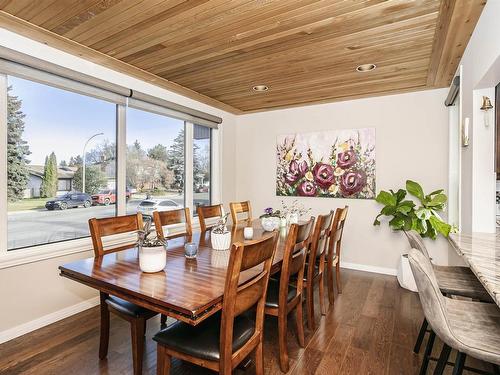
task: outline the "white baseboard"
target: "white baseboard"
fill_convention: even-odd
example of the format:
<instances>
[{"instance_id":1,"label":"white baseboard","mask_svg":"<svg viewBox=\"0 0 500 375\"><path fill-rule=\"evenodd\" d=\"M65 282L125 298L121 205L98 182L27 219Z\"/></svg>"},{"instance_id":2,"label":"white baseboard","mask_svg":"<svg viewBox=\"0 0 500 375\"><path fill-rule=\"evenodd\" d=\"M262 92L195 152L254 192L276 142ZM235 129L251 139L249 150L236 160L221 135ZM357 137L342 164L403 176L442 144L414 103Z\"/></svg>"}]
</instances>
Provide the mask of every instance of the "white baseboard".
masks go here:
<instances>
[{"instance_id":1,"label":"white baseboard","mask_svg":"<svg viewBox=\"0 0 500 375\"><path fill-rule=\"evenodd\" d=\"M393 269L384 267L373 266L353 263L343 262L341 262L341 268L345 268L350 269L362 271L375 273L388 275L395 276L397 275L397 269Z\"/></svg>"},{"instance_id":2,"label":"white baseboard","mask_svg":"<svg viewBox=\"0 0 500 375\"><path fill-rule=\"evenodd\" d=\"M99 297L95 297L54 312L28 322L0 332L0 344L8 341L58 321L83 311L98 305L100 301Z\"/></svg>"}]
</instances>

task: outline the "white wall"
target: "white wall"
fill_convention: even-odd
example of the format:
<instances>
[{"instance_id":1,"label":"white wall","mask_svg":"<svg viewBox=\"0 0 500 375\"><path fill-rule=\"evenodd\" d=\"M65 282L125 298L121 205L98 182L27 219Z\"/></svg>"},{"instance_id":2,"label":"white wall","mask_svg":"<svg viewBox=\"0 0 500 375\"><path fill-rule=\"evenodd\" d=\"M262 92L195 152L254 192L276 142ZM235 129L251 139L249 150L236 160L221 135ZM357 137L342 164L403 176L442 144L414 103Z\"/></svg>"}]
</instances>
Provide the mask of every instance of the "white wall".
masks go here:
<instances>
[{"instance_id":1,"label":"white wall","mask_svg":"<svg viewBox=\"0 0 500 375\"><path fill-rule=\"evenodd\" d=\"M13 337L18 333L22 333L73 312L75 306L83 308L96 301L91 299L97 295L97 291L58 276L58 266L73 260L93 256L88 252L33 263L0 270L0 300L3 301L0 311L0 341ZM234 115L195 101L153 85L111 70L23 37L0 28L0 45L67 67L93 76L114 83L222 117L223 121L221 128L221 163L222 177L220 182L222 201L226 203L235 199L234 174L234 143L236 118Z\"/></svg>"},{"instance_id":2,"label":"white wall","mask_svg":"<svg viewBox=\"0 0 500 375\"><path fill-rule=\"evenodd\" d=\"M255 216L267 206L279 207L282 197L275 196L276 164L275 148L277 135L298 132L307 132L332 129L345 129L367 127L376 127L376 154L377 172L376 179L377 191L404 187L406 179L412 179L421 183L427 192L442 188L446 189L448 185L448 111L444 105L447 89L428 91L281 110L239 116L237 122L237 158L236 173L237 197L241 200L251 199ZM393 233L386 224L376 228L371 224L381 207L373 200L334 199L322 198L299 198L306 207L312 207L312 214L316 215L347 204L350 208L343 241L343 262L349 266L357 265L384 272L394 272L400 254L409 247L401 232ZM444 263L448 261L447 241L440 240L433 244L429 243L433 255L438 262Z\"/></svg>"},{"instance_id":3,"label":"white wall","mask_svg":"<svg viewBox=\"0 0 500 375\"><path fill-rule=\"evenodd\" d=\"M473 91L484 89L490 89L500 82L500 38L498 38L499 31L500 1L494 0L487 2L480 18L468 44L461 61L462 69L462 118L471 118L470 133L471 139L470 146L462 149L462 231L467 232L475 231L486 232L494 232L495 192L495 184L492 180L494 153L491 147L493 129L484 130L482 113L477 110L481 105L479 97L481 93ZM490 97L493 102L494 96L490 90Z\"/></svg>"}]
</instances>

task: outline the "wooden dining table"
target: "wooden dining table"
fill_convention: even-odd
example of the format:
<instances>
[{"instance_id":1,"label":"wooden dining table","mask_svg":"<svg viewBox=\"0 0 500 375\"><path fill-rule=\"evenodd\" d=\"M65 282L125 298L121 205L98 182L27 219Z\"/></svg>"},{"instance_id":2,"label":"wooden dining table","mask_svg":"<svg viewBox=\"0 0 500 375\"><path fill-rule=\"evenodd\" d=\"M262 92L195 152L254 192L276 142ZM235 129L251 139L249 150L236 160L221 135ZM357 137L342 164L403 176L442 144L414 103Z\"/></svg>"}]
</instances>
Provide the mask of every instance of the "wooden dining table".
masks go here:
<instances>
[{"instance_id":1,"label":"wooden dining table","mask_svg":"<svg viewBox=\"0 0 500 375\"><path fill-rule=\"evenodd\" d=\"M470 234L457 233L449 235L456 252L461 256L496 303L500 308L500 234L492 233L474 233Z\"/></svg>"},{"instance_id":2,"label":"wooden dining table","mask_svg":"<svg viewBox=\"0 0 500 375\"><path fill-rule=\"evenodd\" d=\"M98 290L192 325L198 324L221 309L230 250L221 251L212 249L209 231L202 233L193 233L191 238L181 237L167 241L167 262L164 270L156 273L145 273L140 270L139 265L138 249L134 247L102 256L84 259L59 266L60 275ZM272 273L278 272L281 266L287 229L283 228L280 232L277 250L273 262ZM186 242L195 242L198 246L197 258L189 259L184 256L184 246ZM244 224L230 229L232 234L232 242L244 242L243 233ZM259 220L255 220L251 222L254 230L253 240L270 234L261 227ZM259 270L251 269L240 274L240 283L249 280L257 274Z\"/></svg>"}]
</instances>

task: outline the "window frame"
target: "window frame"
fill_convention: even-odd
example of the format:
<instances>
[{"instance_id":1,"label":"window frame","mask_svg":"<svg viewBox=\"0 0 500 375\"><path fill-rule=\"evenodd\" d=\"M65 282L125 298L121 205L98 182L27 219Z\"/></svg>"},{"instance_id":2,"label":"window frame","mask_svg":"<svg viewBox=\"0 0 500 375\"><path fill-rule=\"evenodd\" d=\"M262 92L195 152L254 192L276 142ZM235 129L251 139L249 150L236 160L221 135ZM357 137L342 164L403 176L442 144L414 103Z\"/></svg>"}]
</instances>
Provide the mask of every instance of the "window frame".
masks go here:
<instances>
[{"instance_id":1,"label":"window frame","mask_svg":"<svg viewBox=\"0 0 500 375\"><path fill-rule=\"evenodd\" d=\"M3 146L2 150L6 150L7 140L7 79L9 75L50 86L114 103L116 107L116 191L117 195L115 215L126 215L126 151L127 119L128 98L120 97L120 100L113 100L117 95L112 93L108 93L101 89L87 89L85 84L44 72L32 72L28 69L20 74L11 72L0 71L0 141ZM6 183L0 183L0 269L78 253L88 252L93 250L92 242L90 236L10 250L7 249L8 243L7 171L7 152L0 152L0 180ZM192 166L193 158L193 122L184 121L185 133L185 145L184 156L185 162L184 201L185 207L189 207L193 217L193 170ZM220 155L219 140L222 128L211 128L211 165L210 198L211 202L220 202ZM57 76L56 82L52 83L50 79ZM153 111L169 118L166 112L160 113ZM196 229L200 227L197 222L193 227ZM204 124L197 123L197 125L211 127ZM146 110L138 107L133 108Z\"/></svg>"}]
</instances>

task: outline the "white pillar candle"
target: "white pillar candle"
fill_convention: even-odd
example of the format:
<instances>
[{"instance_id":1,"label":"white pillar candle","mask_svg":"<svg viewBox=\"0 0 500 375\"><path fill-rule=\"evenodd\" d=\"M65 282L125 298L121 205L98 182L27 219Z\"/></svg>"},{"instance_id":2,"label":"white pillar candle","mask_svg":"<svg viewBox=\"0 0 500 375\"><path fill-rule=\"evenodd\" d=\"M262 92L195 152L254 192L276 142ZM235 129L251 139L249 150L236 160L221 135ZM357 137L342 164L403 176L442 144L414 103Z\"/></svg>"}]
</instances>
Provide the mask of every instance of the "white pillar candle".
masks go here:
<instances>
[{"instance_id":1,"label":"white pillar candle","mask_svg":"<svg viewBox=\"0 0 500 375\"><path fill-rule=\"evenodd\" d=\"M251 240L253 237L253 227L245 227L244 230L244 238L247 240Z\"/></svg>"}]
</instances>

